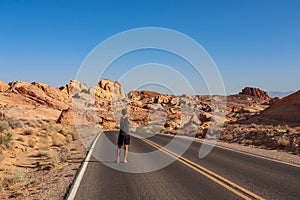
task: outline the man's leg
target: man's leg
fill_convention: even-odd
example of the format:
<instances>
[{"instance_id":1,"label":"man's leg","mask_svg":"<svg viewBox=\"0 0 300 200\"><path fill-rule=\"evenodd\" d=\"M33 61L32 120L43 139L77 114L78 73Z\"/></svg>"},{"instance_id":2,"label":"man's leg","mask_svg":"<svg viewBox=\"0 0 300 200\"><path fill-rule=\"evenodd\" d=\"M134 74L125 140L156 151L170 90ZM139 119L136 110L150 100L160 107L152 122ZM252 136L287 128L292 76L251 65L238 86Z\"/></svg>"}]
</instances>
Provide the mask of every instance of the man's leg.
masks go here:
<instances>
[{"instance_id":1,"label":"man's leg","mask_svg":"<svg viewBox=\"0 0 300 200\"><path fill-rule=\"evenodd\" d=\"M117 152L117 161L115 162L119 163L120 161L120 159L121 147L122 146L118 145Z\"/></svg>"},{"instance_id":2,"label":"man's leg","mask_svg":"<svg viewBox=\"0 0 300 200\"><path fill-rule=\"evenodd\" d=\"M124 145L124 163L127 163L128 147L128 145Z\"/></svg>"}]
</instances>

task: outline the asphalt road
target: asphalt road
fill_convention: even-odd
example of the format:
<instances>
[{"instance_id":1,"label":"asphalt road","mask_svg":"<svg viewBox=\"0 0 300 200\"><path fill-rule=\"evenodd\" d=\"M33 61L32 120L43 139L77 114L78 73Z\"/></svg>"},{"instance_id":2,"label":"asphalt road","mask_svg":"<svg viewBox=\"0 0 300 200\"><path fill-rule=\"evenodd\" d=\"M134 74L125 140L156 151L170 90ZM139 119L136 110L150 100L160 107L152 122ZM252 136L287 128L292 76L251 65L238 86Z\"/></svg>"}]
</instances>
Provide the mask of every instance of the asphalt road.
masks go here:
<instances>
[{"instance_id":1,"label":"asphalt road","mask_svg":"<svg viewBox=\"0 0 300 200\"><path fill-rule=\"evenodd\" d=\"M192 142L185 153L178 159L166 167L155 171L142 173L132 173L132 171L138 172L156 166L157 162L164 161L171 161L179 152L179 150L183 150L188 140L181 138L174 140L170 136L156 135L143 140L131 136L131 144L129 149L132 154L129 154L128 163L114 163L116 146L111 145L117 141L117 132L107 132L101 134L93 151L93 155L89 162L75 197L79 200L108 199L281 199L300 199L300 168L276 162L239 153L216 147L203 159L199 159L198 154L202 144L197 142ZM160 159L154 159L152 154L148 152L159 152L154 155ZM141 157L142 153L146 153L150 154Z\"/></svg>"}]
</instances>

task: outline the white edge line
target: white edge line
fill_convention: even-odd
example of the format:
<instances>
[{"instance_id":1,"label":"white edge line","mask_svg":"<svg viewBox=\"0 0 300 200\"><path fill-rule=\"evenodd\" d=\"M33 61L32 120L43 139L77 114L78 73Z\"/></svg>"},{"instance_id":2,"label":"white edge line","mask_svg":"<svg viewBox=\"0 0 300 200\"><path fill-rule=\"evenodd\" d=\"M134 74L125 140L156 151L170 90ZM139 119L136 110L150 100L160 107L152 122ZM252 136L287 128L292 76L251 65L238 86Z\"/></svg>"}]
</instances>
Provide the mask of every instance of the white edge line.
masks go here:
<instances>
[{"instance_id":1,"label":"white edge line","mask_svg":"<svg viewBox=\"0 0 300 200\"><path fill-rule=\"evenodd\" d=\"M82 166L80 171L74 183L70 192L69 193L67 200L73 200L75 197L79 188L80 184L82 180L88 164L88 162L90 159L93 152L95 146L101 134L100 132L97 137L95 139L90 149L89 148L89 152L84 161L83 166Z\"/></svg>"},{"instance_id":2,"label":"white edge line","mask_svg":"<svg viewBox=\"0 0 300 200\"><path fill-rule=\"evenodd\" d=\"M238 153L246 155L251 156L258 158L283 164L289 165L291 166L300 168L300 165L295 164L282 161L275 159L270 158L245 152L233 149L226 147L221 146L217 144L215 144L215 147L227 150ZM179 137L185 139L192 140L199 143L203 144L205 143L203 141L200 141L200 139L190 137L188 136L178 135L175 137ZM164 134L158 133L156 134L166 136L173 137L175 136L168 134ZM209 144L209 142L208 142L204 144L210 145L212 145L213 144Z\"/></svg>"}]
</instances>

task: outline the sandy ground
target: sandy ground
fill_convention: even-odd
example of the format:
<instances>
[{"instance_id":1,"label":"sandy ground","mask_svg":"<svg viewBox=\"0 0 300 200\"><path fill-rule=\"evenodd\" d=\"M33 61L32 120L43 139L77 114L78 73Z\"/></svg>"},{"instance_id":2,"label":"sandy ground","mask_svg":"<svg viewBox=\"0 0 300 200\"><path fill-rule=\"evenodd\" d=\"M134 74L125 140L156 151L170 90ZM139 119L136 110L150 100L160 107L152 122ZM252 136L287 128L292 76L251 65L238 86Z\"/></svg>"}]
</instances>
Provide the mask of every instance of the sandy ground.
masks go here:
<instances>
[{"instance_id":1,"label":"sandy ground","mask_svg":"<svg viewBox=\"0 0 300 200\"><path fill-rule=\"evenodd\" d=\"M247 146L235 143L229 143L218 141L217 144L218 146L225 147L230 149L239 151L247 153L264 157L293 164L300 165L300 157L299 155L295 155L284 151L275 150L271 150L261 149L254 146Z\"/></svg>"}]
</instances>

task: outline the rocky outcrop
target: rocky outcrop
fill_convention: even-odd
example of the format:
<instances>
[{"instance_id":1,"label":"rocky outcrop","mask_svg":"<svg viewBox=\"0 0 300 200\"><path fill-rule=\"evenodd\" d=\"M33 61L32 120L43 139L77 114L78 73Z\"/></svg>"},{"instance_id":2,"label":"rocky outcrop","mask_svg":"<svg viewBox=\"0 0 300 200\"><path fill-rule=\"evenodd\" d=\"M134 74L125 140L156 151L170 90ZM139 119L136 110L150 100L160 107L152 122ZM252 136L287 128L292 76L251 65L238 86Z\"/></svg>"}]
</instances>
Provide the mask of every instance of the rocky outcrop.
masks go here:
<instances>
[{"instance_id":1,"label":"rocky outcrop","mask_svg":"<svg viewBox=\"0 0 300 200\"><path fill-rule=\"evenodd\" d=\"M257 119L261 124L263 122L268 123L274 123L276 122L282 124L286 123L287 124L291 123L292 124L296 124L300 125L300 91L297 92L292 94L282 99L278 100L271 105L270 107L263 111L258 115L253 118L253 119Z\"/></svg>"},{"instance_id":2,"label":"rocky outcrop","mask_svg":"<svg viewBox=\"0 0 300 200\"><path fill-rule=\"evenodd\" d=\"M90 88L89 89L89 94L93 96L94 97L102 99L109 101L114 101L118 99L122 99L126 98L126 96L122 87L119 82L116 81L116 82L111 81L111 80L104 79L100 81L99 82L97 85Z\"/></svg>"},{"instance_id":3,"label":"rocky outcrop","mask_svg":"<svg viewBox=\"0 0 300 200\"><path fill-rule=\"evenodd\" d=\"M61 110L67 108L69 103L69 99L68 96L61 92L59 89L48 86L48 85L37 82L30 83L26 82L12 82L8 84L10 85L9 89L5 92L9 94L11 93L16 94L20 96L20 98L26 98L27 103L31 103L30 102L36 106L42 105L46 106L50 108Z\"/></svg>"},{"instance_id":4,"label":"rocky outcrop","mask_svg":"<svg viewBox=\"0 0 300 200\"><path fill-rule=\"evenodd\" d=\"M67 85L63 86L62 85L59 89L63 92L72 97L73 96L80 93L80 92L84 92L89 90L88 89L85 83L82 83L77 80L70 80L70 81Z\"/></svg>"},{"instance_id":5,"label":"rocky outcrop","mask_svg":"<svg viewBox=\"0 0 300 200\"><path fill-rule=\"evenodd\" d=\"M72 109L68 108L68 109L63 110L60 115L57 121L57 123L64 124L73 125L75 124L74 120L73 113Z\"/></svg>"},{"instance_id":6,"label":"rocky outcrop","mask_svg":"<svg viewBox=\"0 0 300 200\"><path fill-rule=\"evenodd\" d=\"M249 87L245 87L239 94L243 95L247 95L257 97L260 99L267 101L270 101L271 99L266 91L262 91L261 89L257 88Z\"/></svg>"},{"instance_id":7,"label":"rocky outcrop","mask_svg":"<svg viewBox=\"0 0 300 200\"><path fill-rule=\"evenodd\" d=\"M0 80L0 92L5 92L9 87L9 85Z\"/></svg>"},{"instance_id":8,"label":"rocky outcrop","mask_svg":"<svg viewBox=\"0 0 300 200\"><path fill-rule=\"evenodd\" d=\"M69 108L62 111L57 121L57 123L63 124L74 125L83 125L96 124L97 122L96 116L95 113L87 111L73 111L73 109L71 108Z\"/></svg>"}]
</instances>

